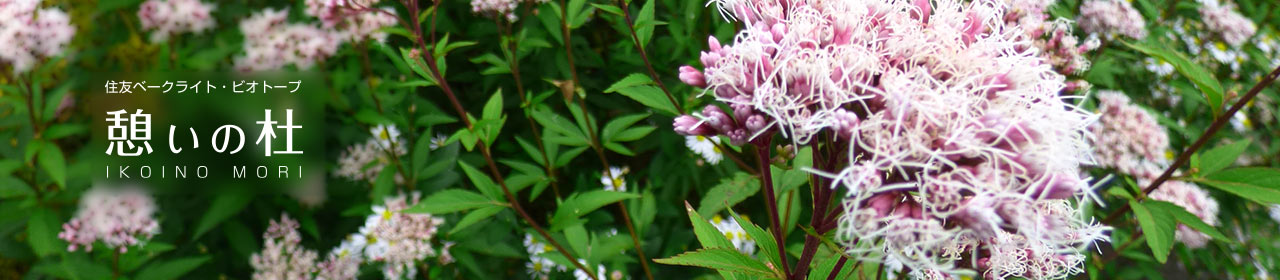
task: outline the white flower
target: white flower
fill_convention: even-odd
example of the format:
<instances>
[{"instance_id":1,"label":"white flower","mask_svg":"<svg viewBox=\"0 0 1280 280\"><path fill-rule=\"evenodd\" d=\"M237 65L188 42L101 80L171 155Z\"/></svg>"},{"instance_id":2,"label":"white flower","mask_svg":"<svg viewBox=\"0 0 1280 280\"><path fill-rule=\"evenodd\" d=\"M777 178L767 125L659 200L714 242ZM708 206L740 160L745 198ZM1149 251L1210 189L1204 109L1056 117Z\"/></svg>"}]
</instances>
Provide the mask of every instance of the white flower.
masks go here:
<instances>
[{"instance_id":1,"label":"white flower","mask_svg":"<svg viewBox=\"0 0 1280 280\"><path fill-rule=\"evenodd\" d=\"M148 0L140 5L137 13L143 29L152 31L151 42L162 42L166 40L172 35L183 33L192 33L199 34L212 28L215 24L215 20L211 14L217 7L197 0Z\"/></svg>"},{"instance_id":2,"label":"white flower","mask_svg":"<svg viewBox=\"0 0 1280 280\"><path fill-rule=\"evenodd\" d=\"M447 145L447 141L448 139L446 135L442 134L438 134L431 138L429 144L430 150L436 150Z\"/></svg>"},{"instance_id":3,"label":"white flower","mask_svg":"<svg viewBox=\"0 0 1280 280\"><path fill-rule=\"evenodd\" d=\"M573 273L576 280L593 280L589 273L581 269L575 269ZM596 269L596 273L597 275L594 279L601 280L610 279L606 277L606 267L602 265L598 265ZM579 259L578 262L583 264L587 264L586 260L582 259Z\"/></svg>"},{"instance_id":4,"label":"white flower","mask_svg":"<svg viewBox=\"0 0 1280 280\"><path fill-rule=\"evenodd\" d=\"M374 136L377 141L379 147L385 150L390 149L393 145L397 145L401 142L399 138L400 134L399 130L393 125L378 125L371 129L370 131Z\"/></svg>"},{"instance_id":5,"label":"white flower","mask_svg":"<svg viewBox=\"0 0 1280 280\"><path fill-rule=\"evenodd\" d=\"M710 223L726 237L738 251L748 255L753 255L756 249L755 242L735 219L724 219L721 215L717 214L710 219Z\"/></svg>"},{"instance_id":6,"label":"white flower","mask_svg":"<svg viewBox=\"0 0 1280 280\"><path fill-rule=\"evenodd\" d=\"M723 159L724 155L717 145L721 142L718 137L714 136L690 135L692 136L686 136L686 144L692 151L701 156L709 163L713 165L716 164Z\"/></svg>"},{"instance_id":7,"label":"white flower","mask_svg":"<svg viewBox=\"0 0 1280 280\"><path fill-rule=\"evenodd\" d=\"M629 171L629 167L612 167L606 172L602 172L601 182L604 186L604 190L613 191L625 192L627 189L626 182L624 177Z\"/></svg>"}]
</instances>

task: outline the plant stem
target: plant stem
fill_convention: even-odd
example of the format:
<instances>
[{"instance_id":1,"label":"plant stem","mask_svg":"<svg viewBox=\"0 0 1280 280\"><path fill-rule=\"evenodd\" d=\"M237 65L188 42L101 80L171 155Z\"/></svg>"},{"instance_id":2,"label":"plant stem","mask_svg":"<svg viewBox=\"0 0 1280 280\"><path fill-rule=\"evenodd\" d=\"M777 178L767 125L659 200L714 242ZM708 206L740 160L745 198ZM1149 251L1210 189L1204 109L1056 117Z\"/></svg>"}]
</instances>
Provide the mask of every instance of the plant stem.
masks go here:
<instances>
[{"instance_id":1,"label":"plant stem","mask_svg":"<svg viewBox=\"0 0 1280 280\"><path fill-rule=\"evenodd\" d=\"M1225 112L1216 118L1207 130L1199 136L1195 142L1180 153L1174 162L1158 177L1150 183L1148 187L1143 190L1144 194L1149 194L1157 189L1163 183L1169 179L1178 168L1189 161L1191 156L1203 146L1207 143L1210 138L1219 130L1240 110L1251 100L1257 96L1261 91L1275 81L1280 74L1280 67L1278 67L1263 78L1250 89L1248 93L1238 100ZM1122 207L1111 214L1103 220L1102 224L1109 224L1131 208L1128 204L1124 204ZM1141 201L1141 198L1137 198L1136 201Z\"/></svg>"},{"instance_id":2,"label":"plant stem","mask_svg":"<svg viewBox=\"0 0 1280 280\"><path fill-rule=\"evenodd\" d=\"M769 167L769 150L771 142L772 134L767 133L758 137L756 151L758 156L757 161L761 176L761 184L764 186L766 207L769 213L773 237L778 248L779 259L785 275L791 275L781 228L775 192Z\"/></svg>"},{"instance_id":3,"label":"plant stem","mask_svg":"<svg viewBox=\"0 0 1280 280\"><path fill-rule=\"evenodd\" d=\"M654 279L648 263L649 260L646 258L638 235L633 225L633 222L629 214L628 210L623 201L618 201L617 205L622 214L628 230L631 234L632 240L640 262L647 278L647 279L652 280Z\"/></svg>"},{"instance_id":4,"label":"plant stem","mask_svg":"<svg viewBox=\"0 0 1280 280\"><path fill-rule=\"evenodd\" d=\"M664 93L668 99L681 115L685 114L683 107L681 107L657 74L648 57L646 52L641 44L629 13L629 9L627 4L627 0L617 0L624 17L625 22L624 22L628 29L634 45L640 55L648 73L654 81Z\"/></svg>"},{"instance_id":5,"label":"plant stem","mask_svg":"<svg viewBox=\"0 0 1280 280\"><path fill-rule=\"evenodd\" d=\"M849 259L843 256L840 256L840 258L836 264L833 269L829 274L827 278L829 280L834 280L842 269L842 268L845 264L847 261Z\"/></svg>"},{"instance_id":6,"label":"plant stem","mask_svg":"<svg viewBox=\"0 0 1280 280\"><path fill-rule=\"evenodd\" d=\"M594 279L598 280L594 271L588 268L581 263L566 249L557 241L528 214L510 190L498 169L487 144L483 141L478 141L478 146L488 166L489 171L501 188L505 197L510 203L513 209L550 244L578 269L588 272L587 275ZM469 116L457 98L451 87L440 73L435 59L424 39L420 24L413 24L413 31L420 50L429 52L422 57L433 78L437 81L441 89L447 97L467 129L474 131L474 125L467 116ZM409 6L410 18L416 20L420 14L417 8L417 0L409 0ZM436 7L433 12L438 10L438 6L441 1L436 1ZM416 59L411 63L419 63Z\"/></svg>"},{"instance_id":7,"label":"plant stem","mask_svg":"<svg viewBox=\"0 0 1280 280\"><path fill-rule=\"evenodd\" d=\"M509 51L506 51L510 70L512 74L518 93L521 103L522 112L529 124L541 156L545 171L550 179L554 194L557 198L561 198L561 194L556 174L554 170L554 164L550 161L540 133L540 129L537 125L536 121L531 117L529 111L525 110L525 106L530 105L525 96L526 93L521 79L518 52L518 40L515 39L509 27L505 29L500 18L495 18L495 24L502 36L510 40L510 46Z\"/></svg>"}]
</instances>

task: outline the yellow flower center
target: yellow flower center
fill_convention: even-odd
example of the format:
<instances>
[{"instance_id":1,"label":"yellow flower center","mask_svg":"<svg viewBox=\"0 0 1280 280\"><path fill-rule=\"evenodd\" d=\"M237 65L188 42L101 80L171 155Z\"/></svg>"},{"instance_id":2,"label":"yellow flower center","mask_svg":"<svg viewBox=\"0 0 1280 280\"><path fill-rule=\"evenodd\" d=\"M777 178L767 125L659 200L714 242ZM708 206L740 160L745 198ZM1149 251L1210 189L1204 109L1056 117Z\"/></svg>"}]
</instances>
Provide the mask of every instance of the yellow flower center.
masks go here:
<instances>
[{"instance_id":1,"label":"yellow flower center","mask_svg":"<svg viewBox=\"0 0 1280 280\"><path fill-rule=\"evenodd\" d=\"M380 134L379 135L380 139L384 140L388 140L390 138L388 129L384 128L385 129L382 129Z\"/></svg>"}]
</instances>

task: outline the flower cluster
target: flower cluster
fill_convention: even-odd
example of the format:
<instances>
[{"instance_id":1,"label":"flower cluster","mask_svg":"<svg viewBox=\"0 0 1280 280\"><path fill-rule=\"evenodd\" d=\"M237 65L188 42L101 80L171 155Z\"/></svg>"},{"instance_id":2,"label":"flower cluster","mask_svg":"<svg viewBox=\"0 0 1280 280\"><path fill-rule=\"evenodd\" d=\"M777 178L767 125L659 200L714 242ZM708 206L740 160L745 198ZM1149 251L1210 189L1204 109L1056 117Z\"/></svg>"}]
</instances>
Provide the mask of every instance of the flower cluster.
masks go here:
<instances>
[{"instance_id":1,"label":"flower cluster","mask_svg":"<svg viewBox=\"0 0 1280 280\"><path fill-rule=\"evenodd\" d=\"M215 20L211 15L216 6L204 3L199 0L148 0L140 5L137 14L143 29L152 31L150 39L154 42L162 42L168 40L170 36L185 33L201 33L215 26Z\"/></svg>"},{"instance_id":2,"label":"flower cluster","mask_svg":"<svg viewBox=\"0 0 1280 280\"><path fill-rule=\"evenodd\" d=\"M1093 116L1059 95L1066 80L1041 58L1037 48L1026 48L1030 43L1023 30L1007 24L1000 4L990 1L918 1L896 0L856 1L742 1L719 0L721 11L745 24L732 45L722 46L712 37L709 51L702 53L703 71L687 66L680 68L682 82L707 89L717 100L729 104L730 113L709 105L698 115L681 116L674 121L675 131L687 135L726 135L737 145L775 128L797 144L808 143L813 135L826 130L849 148L848 166L832 173L811 169L848 191L836 236L855 254L869 258L894 258L923 275L943 275L972 268L992 277L1060 278L1079 270L1077 262L1060 263L1052 260L1083 258L1079 251L1093 242L1107 239L1106 227L1085 221L1079 206L1088 203L1089 187L1079 168L1090 161L1087 128ZM990 262L984 266L958 260L973 256L990 258L997 251L1013 247L1024 248L1029 255L1048 256L1035 262ZM1053 270L1029 271L1029 267L1048 267Z\"/></svg>"},{"instance_id":3,"label":"flower cluster","mask_svg":"<svg viewBox=\"0 0 1280 280\"><path fill-rule=\"evenodd\" d=\"M417 272L416 263L428 257L447 256L447 251L443 255L437 251L432 243L439 225L443 224L443 218L425 214L401 213L406 209L420 200L420 194L414 193L407 196L403 195L387 198L383 205L373 207L374 214L367 218L359 233L350 237L351 240L363 240L363 242L352 242L353 246L363 247L365 261L383 263L382 272L387 279L413 279ZM357 247L352 247L352 251L362 251Z\"/></svg>"},{"instance_id":4,"label":"flower cluster","mask_svg":"<svg viewBox=\"0 0 1280 280\"><path fill-rule=\"evenodd\" d=\"M60 55L75 33L75 28L71 26L69 16L61 10L56 8L39 8L40 0L0 0L0 26L0 63L10 64L14 73L25 72L33 67L39 58L46 58Z\"/></svg>"},{"instance_id":5,"label":"flower cluster","mask_svg":"<svg viewBox=\"0 0 1280 280\"><path fill-rule=\"evenodd\" d=\"M1145 21L1140 13L1127 0L1091 0L1081 3L1078 22L1083 31L1093 34L1100 34L1113 39L1119 34L1133 39L1142 39L1146 37Z\"/></svg>"},{"instance_id":6,"label":"flower cluster","mask_svg":"<svg viewBox=\"0 0 1280 280\"><path fill-rule=\"evenodd\" d=\"M1208 30L1231 46L1238 47L1243 44L1256 33L1257 29L1256 25L1249 19L1234 10L1234 5L1228 4L1221 4L1216 0L1203 0L1199 12Z\"/></svg>"},{"instance_id":7,"label":"flower cluster","mask_svg":"<svg viewBox=\"0 0 1280 280\"><path fill-rule=\"evenodd\" d=\"M345 40L352 41L359 41L369 39L383 41L387 35L379 29L397 24L397 19L393 16L394 10L387 8L380 8L372 7L377 1L369 0L305 0L306 14L318 18L324 28L332 30Z\"/></svg>"},{"instance_id":8,"label":"flower cluster","mask_svg":"<svg viewBox=\"0 0 1280 280\"><path fill-rule=\"evenodd\" d=\"M57 236L69 243L68 251L74 251L82 247L87 251L92 251L95 241L100 241L108 248L122 253L127 251L127 247L141 244L159 232L158 223L153 217L157 209L153 198L144 190L139 187L130 187L114 188L102 186L96 186L84 194L80 202L80 207L75 217L62 225L63 231Z\"/></svg>"},{"instance_id":9,"label":"flower cluster","mask_svg":"<svg viewBox=\"0 0 1280 280\"><path fill-rule=\"evenodd\" d=\"M1169 148L1169 139L1164 127L1159 124L1154 116L1140 107L1131 103L1130 98L1121 92L1104 90L1097 93L1100 118L1090 129L1094 136L1094 156L1098 165L1102 167L1114 168L1121 173L1128 174L1141 178L1155 178L1167 164L1166 153Z\"/></svg>"},{"instance_id":10,"label":"flower cluster","mask_svg":"<svg viewBox=\"0 0 1280 280\"><path fill-rule=\"evenodd\" d=\"M727 238L739 252L749 255L754 255L756 248L755 242L746 232L736 219L724 219L721 215L717 214L708 221Z\"/></svg>"},{"instance_id":11,"label":"flower cluster","mask_svg":"<svg viewBox=\"0 0 1280 280\"><path fill-rule=\"evenodd\" d=\"M453 259L448 250L452 243L446 242L438 251L432 242L443 219L426 214L401 213L420 199L420 194L414 193L385 198L385 204L372 207L374 213L366 218L366 222L357 233L351 234L327 254L324 260L317 263L317 254L299 246L300 238L297 232L298 223L284 214L280 222L273 221L264 236L266 243L262 252L253 256L252 264L255 269L254 279L309 279L314 273L315 279L356 279L363 264L382 263L381 271L386 279L413 279L418 271L418 263L429 257L437 257L441 264L451 263Z\"/></svg>"},{"instance_id":12,"label":"flower cluster","mask_svg":"<svg viewBox=\"0 0 1280 280\"><path fill-rule=\"evenodd\" d=\"M339 155L338 166L334 175L356 181L367 181L372 183L384 169L393 161L392 157L407 155L407 148L398 143L403 143L398 130L394 126L384 125L379 125L370 130L374 137L364 142L349 147ZM403 174L397 173L395 179L396 184L403 184Z\"/></svg>"},{"instance_id":13,"label":"flower cluster","mask_svg":"<svg viewBox=\"0 0 1280 280\"><path fill-rule=\"evenodd\" d=\"M1002 0L1006 11L1004 19L1007 28L1017 28L1023 30L1025 35L1032 41L1031 46L1040 49L1040 55L1059 73L1066 75L1080 74L1089 68L1090 64L1086 56L1088 52L1097 49L1101 44L1096 35L1091 35L1083 42L1072 34L1072 21L1062 18L1051 21L1047 10L1056 0ZM1082 80L1068 81L1066 92L1082 92L1088 89L1088 83Z\"/></svg>"},{"instance_id":14,"label":"flower cluster","mask_svg":"<svg viewBox=\"0 0 1280 280\"><path fill-rule=\"evenodd\" d=\"M1219 225L1217 216L1219 209L1217 201L1212 198L1207 191L1192 183L1170 180L1165 182L1148 196L1152 199L1169 202L1182 207L1206 223L1213 226ZM1196 230L1180 224L1175 234L1175 238L1190 248L1198 248L1203 247L1209 242L1209 236ZM1147 186L1151 179L1138 180L1140 185Z\"/></svg>"},{"instance_id":15,"label":"flower cluster","mask_svg":"<svg viewBox=\"0 0 1280 280\"><path fill-rule=\"evenodd\" d=\"M531 234L526 234L523 242L526 252L529 256L529 262L526 263L526 269L531 278L545 280L549 278L553 270L562 272L567 270L565 266L553 262L550 258L543 256L543 254L556 251L554 247L543 242L537 239Z\"/></svg>"},{"instance_id":16,"label":"flower cluster","mask_svg":"<svg viewBox=\"0 0 1280 280\"><path fill-rule=\"evenodd\" d=\"M265 9L240 22L240 29L244 36L244 55L236 59L235 68L242 71L262 71L280 69L287 65L293 65L301 69L306 69L311 67L335 53L342 42L341 37L334 33L311 24L293 23L287 22L288 10Z\"/></svg>"},{"instance_id":17,"label":"flower cluster","mask_svg":"<svg viewBox=\"0 0 1280 280\"><path fill-rule=\"evenodd\" d=\"M532 5L547 3L550 0L471 0L472 11L477 14L488 17L502 17L509 21L514 21L518 18L514 11L522 1Z\"/></svg>"},{"instance_id":18,"label":"flower cluster","mask_svg":"<svg viewBox=\"0 0 1280 280\"><path fill-rule=\"evenodd\" d=\"M1121 173L1132 175L1136 178L1141 186L1146 186L1163 172L1169 165L1168 158L1169 140L1164 127L1158 124L1154 116L1132 103L1129 98L1121 92L1111 91L1103 91L1098 93L1100 117L1099 122L1089 129L1095 134L1095 155L1098 166L1114 168ZM1153 199L1170 202L1183 207L1210 225L1217 225L1218 204L1206 191L1191 183L1171 180L1165 182L1149 195ZM1180 225L1177 234L1177 239L1192 248L1202 247L1207 243L1209 236L1184 226Z\"/></svg>"},{"instance_id":19,"label":"flower cluster","mask_svg":"<svg viewBox=\"0 0 1280 280\"><path fill-rule=\"evenodd\" d=\"M300 246L301 237L297 229L299 225L297 221L292 219L286 214L282 214L280 221L272 220L266 232L263 233L264 245L262 251L252 255L250 263L254 270L253 279L308 279L317 269L316 265L317 253Z\"/></svg>"}]
</instances>

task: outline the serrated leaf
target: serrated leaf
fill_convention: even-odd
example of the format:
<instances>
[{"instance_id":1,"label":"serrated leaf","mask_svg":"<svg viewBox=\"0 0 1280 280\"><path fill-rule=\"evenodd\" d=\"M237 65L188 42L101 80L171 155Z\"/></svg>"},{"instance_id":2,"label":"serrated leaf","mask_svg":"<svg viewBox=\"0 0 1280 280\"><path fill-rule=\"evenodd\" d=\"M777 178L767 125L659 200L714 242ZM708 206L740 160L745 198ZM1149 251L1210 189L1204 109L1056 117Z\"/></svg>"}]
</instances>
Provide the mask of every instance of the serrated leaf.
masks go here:
<instances>
[{"instance_id":1,"label":"serrated leaf","mask_svg":"<svg viewBox=\"0 0 1280 280\"><path fill-rule=\"evenodd\" d=\"M586 192L573 194L563 201L556 210L551 221L551 225L552 231L558 231L572 225L577 224L578 218L602 207L622 200L640 197L638 195L629 193L604 190L595 190Z\"/></svg>"},{"instance_id":2,"label":"serrated leaf","mask_svg":"<svg viewBox=\"0 0 1280 280\"><path fill-rule=\"evenodd\" d=\"M1265 205L1276 204L1280 204L1280 188L1254 185L1249 183L1226 181L1222 181L1210 179L1198 179L1191 179L1192 181L1213 187L1256 202Z\"/></svg>"},{"instance_id":3,"label":"serrated leaf","mask_svg":"<svg viewBox=\"0 0 1280 280\"><path fill-rule=\"evenodd\" d=\"M1161 209L1152 209L1145 206L1154 201L1149 201L1141 203L1134 201L1130 201L1130 205L1141 227L1146 238L1147 243L1157 261L1161 263L1165 263L1173 245L1176 226L1176 222L1171 214Z\"/></svg>"},{"instance_id":4,"label":"serrated leaf","mask_svg":"<svg viewBox=\"0 0 1280 280\"><path fill-rule=\"evenodd\" d=\"M456 189L446 189L435 193L422 200L422 201L402 211L408 213L443 214L490 206L501 206L501 204L482 195L471 191Z\"/></svg>"},{"instance_id":5,"label":"serrated leaf","mask_svg":"<svg viewBox=\"0 0 1280 280\"><path fill-rule=\"evenodd\" d=\"M685 206L696 236L703 247L711 249L718 248L734 248L731 242L716 228L706 219L695 211L686 201Z\"/></svg>"},{"instance_id":6,"label":"serrated leaf","mask_svg":"<svg viewBox=\"0 0 1280 280\"><path fill-rule=\"evenodd\" d=\"M1170 214L1178 223L1201 232L1217 240L1229 243L1234 243L1234 241L1228 238L1220 232L1213 226L1206 223L1199 217L1180 206L1164 201L1153 201L1146 202L1148 208L1155 209L1157 208Z\"/></svg>"},{"instance_id":7,"label":"serrated leaf","mask_svg":"<svg viewBox=\"0 0 1280 280\"><path fill-rule=\"evenodd\" d=\"M777 275L763 263L743 254L732 248L713 248L711 249L700 249L695 251L683 253L669 258L656 259L655 262L664 264L692 266L714 269L718 271L727 271L744 273L758 276L782 278Z\"/></svg>"},{"instance_id":8,"label":"serrated leaf","mask_svg":"<svg viewBox=\"0 0 1280 280\"><path fill-rule=\"evenodd\" d=\"M730 178L723 178L717 185L713 187L704 194L697 211L700 215L709 216L718 213L727 207L731 207L759 192L760 184L758 179L744 172L737 172Z\"/></svg>"},{"instance_id":9,"label":"serrated leaf","mask_svg":"<svg viewBox=\"0 0 1280 280\"><path fill-rule=\"evenodd\" d=\"M743 229L747 234L749 239L755 241L755 245L774 267L781 267L781 256L778 252L777 244L773 237L769 232L741 216L730 208L729 211L732 217Z\"/></svg>"},{"instance_id":10,"label":"serrated leaf","mask_svg":"<svg viewBox=\"0 0 1280 280\"><path fill-rule=\"evenodd\" d=\"M1199 174L1206 176L1226 168L1233 164L1251 143L1248 139L1241 141L1237 141L1233 143L1213 148L1206 151L1200 156L1200 167Z\"/></svg>"},{"instance_id":11,"label":"serrated leaf","mask_svg":"<svg viewBox=\"0 0 1280 280\"><path fill-rule=\"evenodd\" d=\"M482 115L482 119L489 120L496 119L500 119L502 115L503 101L502 91L499 90L493 94L489 100L488 100L483 108Z\"/></svg>"}]
</instances>

